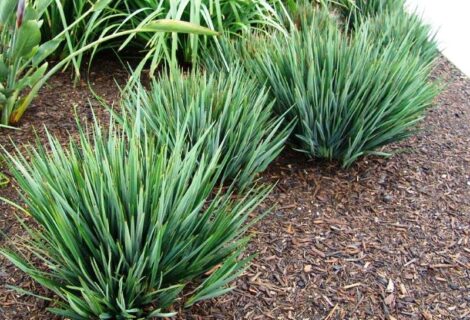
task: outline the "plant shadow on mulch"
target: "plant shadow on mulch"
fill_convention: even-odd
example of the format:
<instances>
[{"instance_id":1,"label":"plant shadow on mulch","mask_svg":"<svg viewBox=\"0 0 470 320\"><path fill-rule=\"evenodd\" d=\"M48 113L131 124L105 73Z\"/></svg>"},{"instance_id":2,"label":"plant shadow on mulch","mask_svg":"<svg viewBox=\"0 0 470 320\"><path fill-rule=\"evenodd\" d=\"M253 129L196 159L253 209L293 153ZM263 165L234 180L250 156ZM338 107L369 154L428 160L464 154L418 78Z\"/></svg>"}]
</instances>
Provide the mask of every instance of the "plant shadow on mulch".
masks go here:
<instances>
[{"instance_id":1,"label":"plant shadow on mulch","mask_svg":"<svg viewBox=\"0 0 470 320\"><path fill-rule=\"evenodd\" d=\"M436 107L428 113L417 136L386 148L386 150L405 150L389 159L370 157L363 159L348 169L341 169L338 165L311 161L287 149L260 179L264 182L278 184L260 210L275 206L273 213L250 230L253 238L248 251L259 254L246 273L234 283L236 289L231 293L181 311L179 318L186 319L470 319L470 81L442 57L435 74L449 84L436 101ZM91 99L95 114L106 123L108 115L91 97L86 81L74 88L68 74L55 76L22 120L21 131L9 131L12 140L19 144L34 142L34 128L40 140L46 140L43 125L65 142L75 129L74 111L83 120L90 120L93 114L87 100ZM46 310L50 303L11 291L5 286L14 285L44 294L44 290L0 257L0 319L54 319ZM89 79L95 91L110 102L117 102L119 93L113 80L123 84L127 76L118 63L103 60L98 62ZM24 233L15 218L15 211L3 202L0 206L0 247ZM12 182L8 187L0 188L0 195L18 201ZM11 148L8 135L2 134L0 141L7 149Z\"/></svg>"}]
</instances>

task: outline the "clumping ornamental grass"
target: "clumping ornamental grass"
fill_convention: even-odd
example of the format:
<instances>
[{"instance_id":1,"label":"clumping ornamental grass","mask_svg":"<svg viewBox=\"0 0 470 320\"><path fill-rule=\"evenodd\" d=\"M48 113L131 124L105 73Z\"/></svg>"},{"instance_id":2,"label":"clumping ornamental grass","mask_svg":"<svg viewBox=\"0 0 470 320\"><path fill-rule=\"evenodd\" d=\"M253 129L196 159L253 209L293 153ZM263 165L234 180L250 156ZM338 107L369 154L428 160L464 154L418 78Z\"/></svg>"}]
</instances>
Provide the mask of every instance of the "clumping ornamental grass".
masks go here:
<instances>
[{"instance_id":1,"label":"clumping ornamental grass","mask_svg":"<svg viewBox=\"0 0 470 320\"><path fill-rule=\"evenodd\" d=\"M221 149L208 156L200 156L202 141L187 151L181 139L171 146L158 146L150 136L140 134L124 135L112 125L108 131L103 131L97 124L90 130L82 130L78 141L64 146L55 138L49 137L49 151L39 144L25 155L8 155L28 215L35 219L39 226L37 230L28 229L30 237L25 243L19 245L24 255L5 250L1 251L9 260L43 286L53 291L61 299L50 311L71 319L140 319L175 315L170 306L176 301L188 307L198 301L220 295L230 290L226 285L242 272L252 257L239 260L248 240L244 234L251 223L246 223L248 216L263 199L268 190L262 189L252 190L235 200L231 188L224 194L214 191L220 174L219 157ZM33 256L35 263L26 259Z\"/></svg>"},{"instance_id":2,"label":"clumping ornamental grass","mask_svg":"<svg viewBox=\"0 0 470 320\"><path fill-rule=\"evenodd\" d=\"M371 39L376 45L385 48L393 42L400 42L409 47L409 51L421 58L424 64L432 63L438 57L438 52L435 34L430 26L422 22L418 15L408 13L404 10L387 10L379 14L368 17L363 20L363 28L367 28Z\"/></svg>"},{"instance_id":3,"label":"clumping ornamental grass","mask_svg":"<svg viewBox=\"0 0 470 320\"><path fill-rule=\"evenodd\" d=\"M348 24L352 32L360 28L362 24L366 24L371 36L371 41L375 41L378 46L385 47L391 42L398 41L406 43L415 54L420 55L425 63L432 62L437 56L438 51L435 39L435 35L430 26L424 23L417 14L408 12L405 8L405 2L402 0L376 0L372 1L364 0L335 0L336 5L339 5L347 19Z\"/></svg>"},{"instance_id":4,"label":"clumping ornamental grass","mask_svg":"<svg viewBox=\"0 0 470 320\"><path fill-rule=\"evenodd\" d=\"M400 11L404 12L405 4L405 0L329 0L331 4L338 7L343 15L347 18L350 26L359 23L359 24L365 19L385 13L385 12Z\"/></svg>"},{"instance_id":5,"label":"clumping ornamental grass","mask_svg":"<svg viewBox=\"0 0 470 320\"><path fill-rule=\"evenodd\" d=\"M273 102L267 91L248 75L242 67L234 66L230 72L209 73L194 71L187 73L177 70L162 74L158 79L153 81L148 90L139 83L124 92L123 108L133 124L138 116L158 142L173 145L180 132L185 132L185 141L188 146L194 145L207 130L208 136L201 149L209 156L214 155L221 147L222 181L235 180L238 186L242 188L249 186L253 181L258 173L262 172L281 152L292 128L284 119L282 115L273 120L272 115Z\"/></svg>"},{"instance_id":6,"label":"clumping ornamental grass","mask_svg":"<svg viewBox=\"0 0 470 320\"><path fill-rule=\"evenodd\" d=\"M329 14L319 10L316 14L313 22L305 23L299 31L293 31L289 37L279 34L261 42L257 47L264 48L251 59L246 59L249 70L253 70L261 83L267 82L276 101L274 110L279 114L285 114L288 120L298 119L291 140L296 149L313 158L337 159L346 167L362 156L372 154L386 155L377 149L387 144L406 138L415 131L417 122L420 120L438 92L437 88L428 80L433 66L432 61L423 62L422 57L411 50L412 46L408 37L394 41L378 41L369 24L364 22L353 34L344 33L333 18L327 23Z\"/></svg>"}]
</instances>

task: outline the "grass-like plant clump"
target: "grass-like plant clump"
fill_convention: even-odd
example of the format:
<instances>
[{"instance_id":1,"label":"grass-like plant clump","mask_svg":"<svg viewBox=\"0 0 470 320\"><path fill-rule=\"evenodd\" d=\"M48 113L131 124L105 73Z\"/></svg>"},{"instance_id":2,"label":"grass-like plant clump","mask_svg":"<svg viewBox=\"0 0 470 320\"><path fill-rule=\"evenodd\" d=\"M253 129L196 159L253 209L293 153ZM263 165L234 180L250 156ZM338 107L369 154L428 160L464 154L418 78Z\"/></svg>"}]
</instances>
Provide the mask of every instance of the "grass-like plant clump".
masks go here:
<instances>
[{"instance_id":1,"label":"grass-like plant clump","mask_svg":"<svg viewBox=\"0 0 470 320\"><path fill-rule=\"evenodd\" d=\"M179 303L188 306L198 301L222 294L230 290L226 285L242 272L250 258L238 260L248 240L243 234L250 225L246 219L266 194L266 190L253 190L236 200L230 190L223 194L214 191L220 171L218 160L221 150L217 150L209 157L200 155L201 143L186 151L183 142L178 139L172 147L160 147L144 134L126 135L111 127L107 133L97 126L89 132L82 131L78 141L65 146L50 136L48 150L39 145L26 155L9 156L14 176L21 191L27 212L39 225L38 230L29 230L31 239L20 246L24 256L3 250L3 254L40 284L54 292L63 301L50 311L71 319L139 319L171 315L170 306L180 297L184 297ZM26 257L35 257L36 263L29 262Z\"/></svg>"},{"instance_id":2,"label":"grass-like plant clump","mask_svg":"<svg viewBox=\"0 0 470 320\"><path fill-rule=\"evenodd\" d=\"M332 5L337 6L342 14L346 17L348 21L351 26L358 23L361 23L363 19L364 19L382 14L386 12L397 11L404 11L405 1L403 0L329 0ZM384 25L383 27L389 27Z\"/></svg>"},{"instance_id":3,"label":"grass-like plant clump","mask_svg":"<svg viewBox=\"0 0 470 320\"><path fill-rule=\"evenodd\" d=\"M411 50L413 46L409 37L394 41L390 38L386 41L374 34L373 27L366 22L352 34L345 33L324 11L317 11L314 22L305 23L299 31L294 31L287 37L279 35L259 44L259 48L266 48L249 61L249 69L255 72L261 83L267 82L276 101L275 109L279 115L287 112L288 120L299 120L292 136L292 141L297 149L314 158L338 159L344 166L348 166L361 156L376 153L378 148L389 143L397 141L410 135L437 93L437 88L428 81L433 64L429 61L423 62L422 57Z\"/></svg>"},{"instance_id":4,"label":"grass-like plant clump","mask_svg":"<svg viewBox=\"0 0 470 320\"><path fill-rule=\"evenodd\" d=\"M273 102L267 91L248 75L243 68L234 66L230 72L206 73L195 71L187 74L174 70L170 73L162 75L158 80L153 82L147 91L140 83L124 94L124 110L133 118L138 115L145 124L150 134L156 136L159 143L164 142L172 146L181 132L185 132L186 143L190 146L194 145L203 134L209 130L207 138L202 147L205 153L210 156L222 147L220 163L223 167L222 180L235 179L239 187L244 187L250 184L258 173L262 172L280 153L292 128L284 119L282 115L273 120L272 115Z\"/></svg>"},{"instance_id":5,"label":"grass-like plant clump","mask_svg":"<svg viewBox=\"0 0 470 320\"><path fill-rule=\"evenodd\" d=\"M370 42L375 41L377 46L385 47L391 42L395 41L404 42L409 45L411 50L422 57L424 61L429 62L436 58L437 53L437 49L435 41L435 36L430 26L423 23L418 15L408 12L405 8L405 1L401 0L376 0L372 1L364 0L341 0L332 2L340 7L346 19L346 22L349 27L349 31L353 31L361 28L363 24L367 25L372 38Z\"/></svg>"},{"instance_id":6,"label":"grass-like plant clump","mask_svg":"<svg viewBox=\"0 0 470 320\"><path fill-rule=\"evenodd\" d=\"M432 30L431 26L423 23L417 15L408 13L403 10L389 10L376 15L371 16L365 19L363 23L359 28L367 28L370 36L370 42L380 47L386 47L392 43L399 42L408 46L410 52L422 58L423 64L431 63L437 58L438 52L437 45L435 39L435 34Z\"/></svg>"}]
</instances>

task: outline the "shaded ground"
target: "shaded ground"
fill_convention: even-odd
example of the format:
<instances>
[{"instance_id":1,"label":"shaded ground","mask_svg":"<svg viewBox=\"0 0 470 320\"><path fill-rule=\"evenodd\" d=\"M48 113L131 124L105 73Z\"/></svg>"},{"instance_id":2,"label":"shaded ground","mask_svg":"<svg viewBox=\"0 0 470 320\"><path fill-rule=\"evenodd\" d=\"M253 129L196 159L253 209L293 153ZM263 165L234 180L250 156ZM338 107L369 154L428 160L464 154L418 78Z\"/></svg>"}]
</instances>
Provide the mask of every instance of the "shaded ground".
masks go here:
<instances>
[{"instance_id":1,"label":"shaded ground","mask_svg":"<svg viewBox=\"0 0 470 320\"><path fill-rule=\"evenodd\" d=\"M436 74L449 84L422 125L422 131L415 137L391 148L406 150L390 159L368 158L360 161L350 169L344 171L335 165L310 162L288 151L262 176L265 182L280 181L264 206L278 205L273 213L252 229L253 239L249 251L260 253L245 275L236 282L237 289L228 295L198 305L182 313L180 318L189 319L470 319L470 82L443 59ZM76 104L81 118L89 118L91 113L87 103L88 94L86 85L73 90L70 81L57 77L24 118L23 132L15 132L13 139L22 143L31 140L32 125L38 128L44 123L54 133L66 139L68 130L75 128L70 105ZM41 293L28 278L0 258L0 319L53 319L45 310L49 303L8 291L4 285L12 283ZM91 76L98 92L111 101L117 97L112 77L125 78L124 74L116 74L117 66L107 63L99 73ZM0 208L0 230L10 237L21 233L10 208L3 203ZM0 189L0 195L11 197L12 187ZM6 137L1 136L0 143L8 143ZM1 238L0 246L6 245L7 239ZM100 111L97 116L106 118L105 113ZM39 136L43 136L43 130L38 129Z\"/></svg>"}]
</instances>

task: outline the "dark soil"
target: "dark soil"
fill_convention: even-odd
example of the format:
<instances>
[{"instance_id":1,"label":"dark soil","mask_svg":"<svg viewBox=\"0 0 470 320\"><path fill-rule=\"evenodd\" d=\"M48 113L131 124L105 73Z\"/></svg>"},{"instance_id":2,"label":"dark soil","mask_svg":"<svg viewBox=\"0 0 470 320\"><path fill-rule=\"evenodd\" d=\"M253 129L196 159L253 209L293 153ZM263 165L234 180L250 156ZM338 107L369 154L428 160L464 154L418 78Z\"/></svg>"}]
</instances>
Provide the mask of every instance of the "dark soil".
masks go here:
<instances>
[{"instance_id":1,"label":"dark soil","mask_svg":"<svg viewBox=\"0 0 470 320\"><path fill-rule=\"evenodd\" d=\"M235 284L237 288L231 293L181 312L180 319L466 319L470 317L470 81L443 58L435 73L448 85L436 102L436 107L428 113L417 136L386 149L401 152L391 158L365 158L346 171L337 165L307 161L300 155L287 150L261 178L266 182L279 182L263 207L277 205L271 215L251 230L253 237L249 251L260 253L245 274ZM34 141L34 127L40 140L44 140L44 127L64 140L75 130L74 109L83 121L93 117L87 100L91 97L86 83L74 88L67 74L54 78L22 120L21 131L4 131L0 141L8 150L12 147L7 134L19 145ZM46 310L50 303L8 290L7 285L14 285L42 294L47 294L22 273L0 257L0 319L55 319ZM117 102L118 94L113 78L123 81L126 77L118 64L102 61L90 78L95 90L110 102ZM19 213L6 204L0 204L0 247L16 241L23 233L14 215ZM0 190L1 196L17 200L15 187L12 183ZM106 121L107 113L94 102L97 117Z\"/></svg>"}]
</instances>

